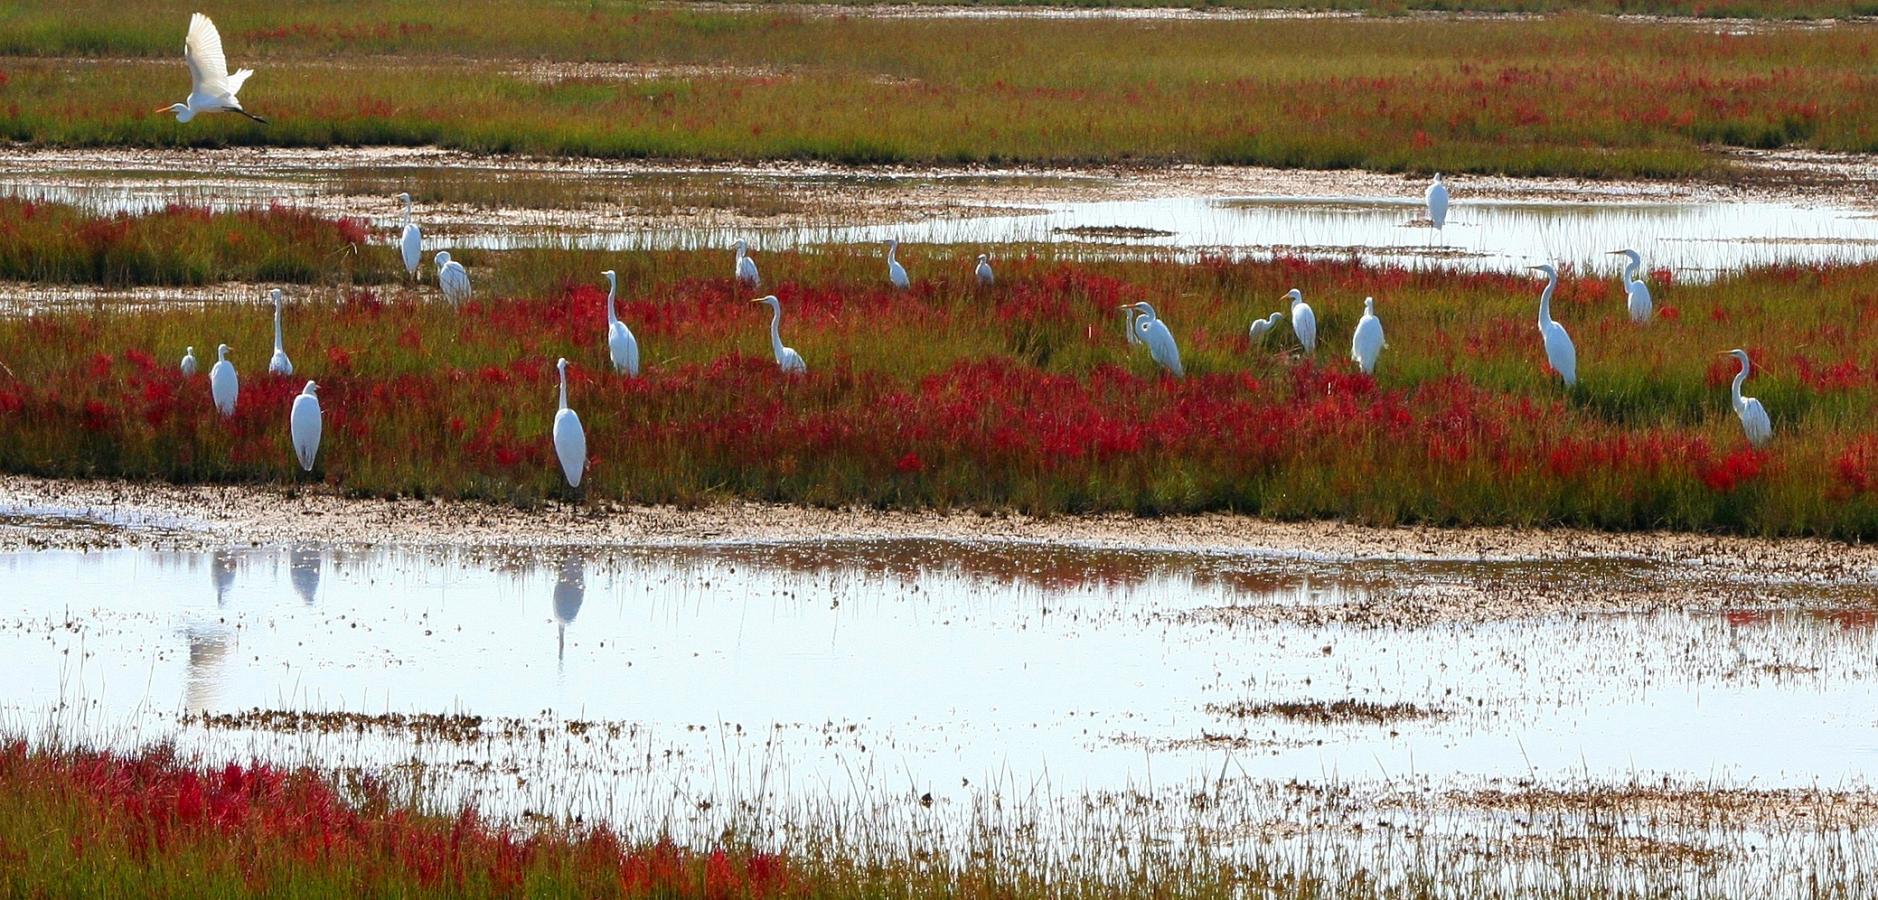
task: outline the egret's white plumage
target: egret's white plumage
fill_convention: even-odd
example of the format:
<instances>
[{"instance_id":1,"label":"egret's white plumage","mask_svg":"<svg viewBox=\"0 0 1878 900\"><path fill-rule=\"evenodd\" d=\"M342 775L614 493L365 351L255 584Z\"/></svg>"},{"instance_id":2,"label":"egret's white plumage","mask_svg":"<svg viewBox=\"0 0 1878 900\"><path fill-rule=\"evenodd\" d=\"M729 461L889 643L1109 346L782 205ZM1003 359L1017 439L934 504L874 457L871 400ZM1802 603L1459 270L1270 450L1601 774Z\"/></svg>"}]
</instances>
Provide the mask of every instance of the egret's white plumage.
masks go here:
<instances>
[{"instance_id":1,"label":"egret's white plumage","mask_svg":"<svg viewBox=\"0 0 1878 900\"><path fill-rule=\"evenodd\" d=\"M615 371L634 376L639 375L639 350L636 338L631 331L616 315L616 303L617 278L615 270L607 270L602 273L608 279L609 287L606 302L607 329L606 333L610 360Z\"/></svg>"},{"instance_id":2,"label":"egret's white plumage","mask_svg":"<svg viewBox=\"0 0 1878 900\"><path fill-rule=\"evenodd\" d=\"M1365 300L1363 315L1353 333L1351 357L1364 374L1373 374L1381 350L1387 346L1382 325L1374 310L1374 298L1370 297Z\"/></svg>"},{"instance_id":3,"label":"egret's white plumage","mask_svg":"<svg viewBox=\"0 0 1878 900\"><path fill-rule=\"evenodd\" d=\"M183 376L188 377L193 377L197 374L198 368L198 364L193 352L193 346L189 346L181 360L180 365L180 370Z\"/></svg>"},{"instance_id":4,"label":"egret's white plumage","mask_svg":"<svg viewBox=\"0 0 1878 900\"><path fill-rule=\"evenodd\" d=\"M413 205L411 196L407 193L402 193L397 197L404 203L404 219L400 241L401 257L408 274L415 280L421 261L421 250L422 240L420 227L412 222Z\"/></svg>"},{"instance_id":5,"label":"egret's white plumage","mask_svg":"<svg viewBox=\"0 0 1878 900\"><path fill-rule=\"evenodd\" d=\"M750 301L767 305L772 309L772 320L770 326L771 345L777 363L784 373L806 373L806 365L802 357L792 348L783 345L780 336L781 307L779 299L774 295L764 297Z\"/></svg>"},{"instance_id":6,"label":"egret's white plumage","mask_svg":"<svg viewBox=\"0 0 1878 900\"><path fill-rule=\"evenodd\" d=\"M1175 377L1184 377L1184 371L1176 343L1170 331L1149 302L1141 301L1132 306L1142 314L1135 320L1135 329L1139 334L1140 340L1148 346L1153 360Z\"/></svg>"},{"instance_id":7,"label":"egret's white plumage","mask_svg":"<svg viewBox=\"0 0 1878 900\"><path fill-rule=\"evenodd\" d=\"M446 300L455 305L470 299L472 293L469 277L465 268L459 263L452 260L449 251L439 251L434 256L434 264L437 270L438 284Z\"/></svg>"},{"instance_id":8,"label":"egret's white plumage","mask_svg":"<svg viewBox=\"0 0 1878 900\"><path fill-rule=\"evenodd\" d=\"M220 344L217 349L217 361L211 369L209 378L213 403L222 415L229 416L234 414L238 392L238 378L234 365L225 358L230 349L227 344Z\"/></svg>"},{"instance_id":9,"label":"egret's white plumage","mask_svg":"<svg viewBox=\"0 0 1878 900\"><path fill-rule=\"evenodd\" d=\"M1273 330L1283 318L1283 313L1275 312L1265 318L1253 320L1249 328L1250 340L1255 344L1262 342L1266 335Z\"/></svg>"},{"instance_id":10,"label":"egret's white plumage","mask_svg":"<svg viewBox=\"0 0 1878 900\"><path fill-rule=\"evenodd\" d=\"M302 393L293 400L290 413L290 434L294 453L303 470L309 472L313 470L321 439L322 427L321 409L317 395L318 385L310 379L304 387Z\"/></svg>"},{"instance_id":11,"label":"egret's white plumage","mask_svg":"<svg viewBox=\"0 0 1878 900\"><path fill-rule=\"evenodd\" d=\"M907 289L910 285L910 280L906 270L897 260L896 256L898 243L897 239L890 239L886 242L888 247L887 258L889 279L893 286L900 289Z\"/></svg>"},{"instance_id":12,"label":"egret's white plumage","mask_svg":"<svg viewBox=\"0 0 1878 900\"><path fill-rule=\"evenodd\" d=\"M990 286L994 284L994 274L988 260L988 255L980 254L977 259L977 264L975 268L976 281L982 286Z\"/></svg>"},{"instance_id":13,"label":"egret's white plumage","mask_svg":"<svg viewBox=\"0 0 1878 900\"><path fill-rule=\"evenodd\" d=\"M1751 445L1758 448L1769 442L1773 435L1770 418L1758 398L1743 396L1741 389L1750 374L1751 366L1748 354L1743 349L1735 349L1723 354L1735 357L1742 365L1732 384L1731 393L1732 405L1740 420L1746 437Z\"/></svg>"},{"instance_id":14,"label":"egret's white plumage","mask_svg":"<svg viewBox=\"0 0 1878 900\"><path fill-rule=\"evenodd\" d=\"M266 120L243 109L236 95L253 71L245 68L230 75L218 30L209 17L196 12L191 19L185 43L185 60L191 74L191 91L186 100L157 110L175 113L178 122L187 123L199 114L232 111L264 124Z\"/></svg>"},{"instance_id":15,"label":"egret's white plumage","mask_svg":"<svg viewBox=\"0 0 1878 900\"><path fill-rule=\"evenodd\" d=\"M1317 341L1317 325L1313 309L1304 300L1300 290L1293 288L1285 296L1289 309L1292 328L1297 339L1306 353L1314 353Z\"/></svg>"},{"instance_id":16,"label":"egret's white plumage","mask_svg":"<svg viewBox=\"0 0 1878 900\"><path fill-rule=\"evenodd\" d=\"M567 482L571 488L578 488L583 477L587 456L584 429L577 414L568 406L566 373L568 362L564 357L556 361L560 380L560 392L559 407L552 426L552 436L556 454Z\"/></svg>"},{"instance_id":17,"label":"egret's white plumage","mask_svg":"<svg viewBox=\"0 0 1878 900\"><path fill-rule=\"evenodd\" d=\"M1574 344L1563 326L1551 317L1551 301L1558 283L1558 274L1555 266L1546 264L1530 268L1545 274L1548 280L1541 296L1538 317L1538 327L1542 336L1544 348L1550 367L1561 376L1567 387L1576 385L1576 354Z\"/></svg>"},{"instance_id":18,"label":"egret's white plumage","mask_svg":"<svg viewBox=\"0 0 1878 900\"><path fill-rule=\"evenodd\" d=\"M1613 251L1611 255L1625 255L1629 261L1622 273L1620 280L1626 291L1629 316L1633 322L1644 323L1651 319L1653 312L1653 303L1647 283L1641 279L1641 256L1636 250L1627 250Z\"/></svg>"},{"instance_id":19,"label":"egret's white plumage","mask_svg":"<svg viewBox=\"0 0 1878 900\"><path fill-rule=\"evenodd\" d=\"M1428 214L1433 227L1437 229L1443 229L1449 205L1449 191L1441 174L1436 172L1432 182L1425 192L1425 201Z\"/></svg>"},{"instance_id":20,"label":"egret's white plumage","mask_svg":"<svg viewBox=\"0 0 1878 900\"><path fill-rule=\"evenodd\" d=\"M740 239L736 244L735 274L737 281L746 286L753 288L760 284L760 279L757 267L753 259L747 255L747 241Z\"/></svg>"},{"instance_id":21,"label":"egret's white plumage","mask_svg":"<svg viewBox=\"0 0 1878 900\"><path fill-rule=\"evenodd\" d=\"M280 290L274 289L271 294L274 310L274 345L268 368L269 374L292 375L293 366L283 347L281 315L282 294Z\"/></svg>"}]
</instances>

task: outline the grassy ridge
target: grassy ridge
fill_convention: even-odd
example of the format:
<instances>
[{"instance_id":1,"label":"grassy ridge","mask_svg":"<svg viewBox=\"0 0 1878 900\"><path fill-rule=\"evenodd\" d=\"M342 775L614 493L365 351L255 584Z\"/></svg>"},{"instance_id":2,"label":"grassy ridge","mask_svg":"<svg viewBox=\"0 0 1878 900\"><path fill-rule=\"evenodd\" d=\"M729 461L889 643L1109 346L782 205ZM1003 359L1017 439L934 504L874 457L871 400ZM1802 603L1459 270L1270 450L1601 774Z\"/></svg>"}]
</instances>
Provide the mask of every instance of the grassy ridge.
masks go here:
<instances>
[{"instance_id":1,"label":"grassy ridge","mask_svg":"<svg viewBox=\"0 0 1878 900\"><path fill-rule=\"evenodd\" d=\"M149 110L187 90L177 51L183 19L137 2L94 15L21 10L1 17L0 110L0 137L56 145L435 144L469 150L720 159L812 159L848 162L1028 162L1062 164L1131 160L1675 178L1722 173L1708 145L1878 150L1878 77L1868 64L1875 36L1869 28L1775 29L1731 36L1680 25L1573 16L1537 21L1395 19L1240 21L901 19L577 4L542 7L513 0L487 0L445 9L393 1L349 6L238 4L218 12L233 63L259 68L244 96L273 126L215 117L182 126ZM577 69L543 80L539 60L636 66L635 70Z\"/></svg>"},{"instance_id":2,"label":"grassy ridge","mask_svg":"<svg viewBox=\"0 0 1878 900\"><path fill-rule=\"evenodd\" d=\"M346 301L307 301L290 289L285 331L296 377L265 376L272 321L265 305L117 311L108 306L0 321L0 467L22 473L207 481L295 479L286 433L287 405L308 377L322 382L327 431L318 478L349 492L482 497L523 502L564 494L549 442L556 356L573 360L572 404L586 423L592 460L585 497L692 503L730 496L803 503L1006 507L1037 511L1227 509L1272 516L1474 524L1560 524L1871 537L1878 534L1878 442L1868 429L1878 398L1878 329L1878 268L1766 269L1707 286L1671 285L1654 275L1661 317L1646 329L1628 323L1614 279L1566 278L1554 312L1578 341L1582 385L1568 392L1544 371L1534 321L1538 283L1518 277L1413 272L1345 263L999 260L1000 285L980 292L969 277L975 248L905 248L916 286L904 295L885 286L883 262L868 249L763 255L764 273L785 303L784 339L809 361L807 378L781 379L769 358L766 315L728 281L728 253L519 251L477 255L471 271L502 270L528 293L506 298L487 290L459 311L421 294L355 292ZM1295 285L1314 303L1324 339L1313 361L1249 346L1245 327ZM1180 342L1190 377L1166 381L1122 342L1117 304L1145 298L1158 304ZM1739 345L1768 367L1748 387L1769 406L1778 437L1766 452L1747 449L1726 397L1732 366L1714 353ZM212 411L205 379L183 380L174 367L185 343L205 352L227 341L244 380L238 413L225 422ZM637 333L648 366L639 380L606 371L600 269L621 271L622 317ZM1391 343L1374 378L1355 373L1345 350L1365 295L1375 295Z\"/></svg>"}]
</instances>

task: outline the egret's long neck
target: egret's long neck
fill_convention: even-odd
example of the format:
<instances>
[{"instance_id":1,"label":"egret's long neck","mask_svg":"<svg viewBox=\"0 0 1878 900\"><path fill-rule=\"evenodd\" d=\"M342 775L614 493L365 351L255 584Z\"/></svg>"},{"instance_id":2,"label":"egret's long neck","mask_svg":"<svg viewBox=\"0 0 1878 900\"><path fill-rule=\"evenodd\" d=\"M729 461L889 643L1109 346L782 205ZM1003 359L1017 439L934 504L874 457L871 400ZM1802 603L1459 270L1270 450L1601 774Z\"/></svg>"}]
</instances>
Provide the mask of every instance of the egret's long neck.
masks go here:
<instances>
[{"instance_id":1,"label":"egret's long neck","mask_svg":"<svg viewBox=\"0 0 1878 900\"><path fill-rule=\"evenodd\" d=\"M1750 373L1750 363L1747 359L1743 359L1741 369L1733 380L1732 387L1732 405L1738 410L1743 404L1742 388Z\"/></svg>"},{"instance_id":2,"label":"egret's long neck","mask_svg":"<svg viewBox=\"0 0 1878 900\"><path fill-rule=\"evenodd\" d=\"M411 224L412 206L412 201L408 197L405 201L404 218L403 224L407 227Z\"/></svg>"},{"instance_id":3,"label":"egret's long neck","mask_svg":"<svg viewBox=\"0 0 1878 900\"><path fill-rule=\"evenodd\" d=\"M565 369L559 370L559 409L564 410L568 409L567 396L567 384L566 380Z\"/></svg>"},{"instance_id":4,"label":"egret's long neck","mask_svg":"<svg viewBox=\"0 0 1878 900\"><path fill-rule=\"evenodd\" d=\"M784 350L780 335L779 325L782 313L779 305L773 307L772 321L770 328L773 353L780 359Z\"/></svg>"},{"instance_id":5,"label":"egret's long neck","mask_svg":"<svg viewBox=\"0 0 1878 900\"><path fill-rule=\"evenodd\" d=\"M1641 263L1639 258L1638 260L1633 260L1627 265L1625 273L1626 281L1633 282L1640 280Z\"/></svg>"},{"instance_id":6,"label":"egret's long neck","mask_svg":"<svg viewBox=\"0 0 1878 900\"><path fill-rule=\"evenodd\" d=\"M618 318L616 314L615 295L616 297L616 283L610 282L609 290L606 303L606 310L609 327L618 322Z\"/></svg>"},{"instance_id":7,"label":"egret's long neck","mask_svg":"<svg viewBox=\"0 0 1878 900\"><path fill-rule=\"evenodd\" d=\"M896 257L897 251L897 244L890 244L887 256L890 263L897 261Z\"/></svg>"},{"instance_id":8,"label":"egret's long neck","mask_svg":"<svg viewBox=\"0 0 1878 900\"><path fill-rule=\"evenodd\" d=\"M279 306L277 305L274 312L274 349L279 352L283 347L282 335L281 316Z\"/></svg>"},{"instance_id":9,"label":"egret's long neck","mask_svg":"<svg viewBox=\"0 0 1878 900\"><path fill-rule=\"evenodd\" d=\"M1547 284L1541 295L1538 317L1538 321L1542 326L1551 322L1550 304L1558 282L1556 275L1549 275Z\"/></svg>"}]
</instances>

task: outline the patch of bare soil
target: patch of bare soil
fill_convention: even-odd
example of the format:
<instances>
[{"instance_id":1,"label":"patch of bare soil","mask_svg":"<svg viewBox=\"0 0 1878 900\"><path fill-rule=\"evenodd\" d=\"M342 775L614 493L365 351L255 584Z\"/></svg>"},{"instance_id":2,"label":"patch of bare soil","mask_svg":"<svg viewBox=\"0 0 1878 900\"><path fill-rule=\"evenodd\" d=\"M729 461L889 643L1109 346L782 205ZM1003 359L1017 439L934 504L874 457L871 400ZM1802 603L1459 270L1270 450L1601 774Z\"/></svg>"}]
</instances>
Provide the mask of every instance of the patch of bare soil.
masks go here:
<instances>
[{"instance_id":1,"label":"patch of bare soil","mask_svg":"<svg viewBox=\"0 0 1878 900\"><path fill-rule=\"evenodd\" d=\"M1205 708L1211 714L1240 719L1274 717L1311 724L1383 724L1393 722L1437 718L1443 715L1442 711L1404 703L1377 703L1352 699L1341 699L1334 701L1290 701L1255 703L1210 704Z\"/></svg>"}]
</instances>

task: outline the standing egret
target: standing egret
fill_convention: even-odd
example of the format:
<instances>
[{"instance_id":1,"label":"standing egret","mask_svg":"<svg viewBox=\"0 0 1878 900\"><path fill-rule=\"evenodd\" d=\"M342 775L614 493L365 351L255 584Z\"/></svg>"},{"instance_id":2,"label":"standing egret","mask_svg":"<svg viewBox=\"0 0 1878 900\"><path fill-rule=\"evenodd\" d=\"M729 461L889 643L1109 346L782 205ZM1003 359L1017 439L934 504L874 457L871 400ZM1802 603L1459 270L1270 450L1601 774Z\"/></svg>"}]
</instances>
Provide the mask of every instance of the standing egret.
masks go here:
<instances>
[{"instance_id":1,"label":"standing egret","mask_svg":"<svg viewBox=\"0 0 1878 900\"><path fill-rule=\"evenodd\" d=\"M639 375L639 348L635 337L628 327L617 317L615 301L617 284L616 271L608 269L602 273L610 283L606 303L607 328L606 333L610 360L615 371L634 376Z\"/></svg>"},{"instance_id":2,"label":"standing egret","mask_svg":"<svg viewBox=\"0 0 1878 900\"><path fill-rule=\"evenodd\" d=\"M900 289L907 289L910 285L910 280L904 267L897 261L896 256L898 243L898 239L890 239L886 242L888 247L887 258L889 279L893 286Z\"/></svg>"},{"instance_id":3,"label":"standing egret","mask_svg":"<svg viewBox=\"0 0 1878 900\"><path fill-rule=\"evenodd\" d=\"M281 318L282 295L280 290L275 289L270 292L274 308L274 346L268 369L269 374L291 375L293 371L292 363L283 348Z\"/></svg>"},{"instance_id":4,"label":"standing egret","mask_svg":"<svg viewBox=\"0 0 1878 900\"><path fill-rule=\"evenodd\" d=\"M180 123L188 123L198 114L233 111L265 125L267 120L244 110L236 95L247 79L253 74L252 70L242 69L230 76L218 30L211 20L201 13L194 13L191 19L185 43L185 60L191 75L191 91L186 101L159 108L156 112L173 112Z\"/></svg>"},{"instance_id":5,"label":"standing egret","mask_svg":"<svg viewBox=\"0 0 1878 900\"><path fill-rule=\"evenodd\" d=\"M1638 251L1628 249L1617 251L1612 251L1610 255L1625 255L1629 261L1622 273L1620 280L1626 291L1628 311L1632 322L1643 323L1650 321L1653 311L1653 303L1647 283L1641 279L1641 258Z\"/></svg>"},{"instance_id":6,"label":"standing egret","mask_svg":"<svg viewBox=\"0 0 1878 900\"><path fill-rule=\"evenodd\" d=\"M412 220L412 197L407 193L401 193L397 198L404 203L404 218L401 235L400 244L402 259L408 274L415 280L418 276L418 269L421 262L421 230Z\"/></svg>"},{"instance_id":7,"label":"standing egret","mask_svg":"<svg viewBox=\"0 0 1878 900\"><path fill-rule=\"evenodd\" d=\"M739 239L736 243L735 272L736 279L740 284L753 288L760 284L760 279L757 267L752 258L747 255L747 244L745 240Z\"/></svg>"},{"instance_id":8,"label":"standing egret","mask_svg":"<svg viewBox=\"0 0 1878 900\"><path fill-rule=\"evenodd\" d=\"M806 365L802 357L792 348L783 345L779 330L781 315L780 302L774 294L750 301L768 305L773 312L770 330L772 349L777 363L784 373L807 373Z\"/></svg>"},{"instance_id":9,"label":"standing egret","mask_svg":"<svg viewBox=\"0 0 1878 900\"><path fill-rule=\"evenodd\" d=\"M193 377L197 374L198 368L197 361L193 353L193 346L187 346L185 355L181 358L180 367L181 372L184 377Z\"/></svg>"},{"instance_id":10,"label":"standing egret","mask_svg":"<svg viewBox=\"0 0 1878 900\"><path fill-rule=\"evenodd\" d=\"M1153 306L1145 300L1132 305L1143 314L1136 319L1134 327L1139 333L1141 341L1147 345L1154 361L1176 377L1184 377L1184 371L1175 341L1170 331L1159 318Z\"/></svg>"},{"instance_id":11,"label":"standing egret","mask_svg":"<svg viewBox=\"0 0 1878 900\"><path fill-rule=\"evenodd\" d=\"M1261 342L1264 338L1283 318L1283 313L1275 312L1262 319L1254 319L1249 328L1249 336L1252 343L1256 344Z\"/></svg>"},{"instance_id":12,"label":"standing egret","mask_svg":"<svg viewBox=\"0 0 1878 900\"><path fill-rule=\"evenodd\" d=\"M449 251L439 251L434 256L434 264L437 270L438 284L446 300L455 305L471 298L471 286L466 270L461 264L452 260Z\"/></svg>"},{"instance_id":13,"label":"standing egret","mask_svg":"<svg viewBox=\"0 0 1878 900\"><path fill-rule=\"evenodd\" d=\"M1551 264L1529 267L1545 274L1548 281L1541 295L1538 316L1538 326L1543 339L1544 348L1550 367L1561 376L1566 386L1570 387L1576 384L1576 357L1575 346L1563 326L1551 317L1551 301L1558 283L1557 268Z\"/></svg>"},{"instance_id":14,"label":"standing egret","mask_svg":"<svg viewBox=\"0 0 1878 900\"><path fill-rule=\"evenodd\" d=\"M988 287L994 284L994 274L988 260L988 255L980 254L977 259L975 274L979 285Z\"/></svg>"},{"instance_id":15,"label":"standing egret","mask_svg":"<svg viewBox=\"0 0 1878 900\"><path fill-rule=\"evenodd\" d=\"M303 470L309 472L313 470L321 438L322 428L321 409L317 395L318 385L309 379L300 395L296 396L292 402L290 414L290 433L293 450Z\"/></svg>"},{"instance_id":16,"label":"standing egret","mask_svg":"<svg viewBox=\"0 0 1878 900\"><path fill-rule=\"evenodd\" d=\"M1733 381L1731 391L1732 405L1741 421L1744 432L1750 444L1757 448L1764 446L1772 437L1770 418L1758 398L1742 396L1741 389L1750 374L1751 365L1748 354L1743 349L1735 349L1721 354L1735 357L1740 362L1741 368Z\"/></svg>"},{"instance_id":17,"label":"standing egret","mask_svg":"<svg viewBox=\"0 0 1878 900\"><path fill-rule=\"evenodd\" d=\"M213 403L222 415L229 416L234 414L238 392L238 378L234 365L225 358L230 349L227 344L219 344L217 351L217 361L211 369L209 378Z\"/></svg>"},{"instance_id":18,"label":"standing egret","mask_svg":"<svg viewBox=\"0 0 1878 900\"><path fill-rule=\"evenodd\" d=\"M1374 297L1368 297L1365 301L1363 314L1353 334L1351 356L1364 374L1373 374L1381 350L1387 346L1382 325L1374 310Z\"/></svg>"},{"instance_id":19,"label":"standing egret","mask_svg":"<svg viewBox=\"0 0 1878 900\"><path fill-rule=\"evenodd\" d=\"M1300 290L1293 288L1283 298L1288 301L1292 327L1295 335L1305 352L1314 354L1317 341L1317 325L1313 309L1304 300Z\"/></svg>"},{"instance_id":20,"label":"standing egret","mask_svg":"<svg viewBox=\"0 0 1878 900\"><path fill-rule=\"evenodd\" d=\"M557 369L560 379L560 393L559 408L553 421L552 436L556 453L565 477L570 488L578 488L582 479L587 457L584 429L577 414L569 408L567 400L567 359L557 359Z\"/></svg>"},{"instance_id":21,"label":"standing egret","mask_svg":"<svg viewBox=\"0 0 1878 900\"><path fill-rule=\"evenodd\" d=\"M1429 217L1434 228L1443 230L1449 203L1449 192L1441 173L1436 173L1432 182L1425 192L1425 202Z\"/></svg>"}]
</instances>

